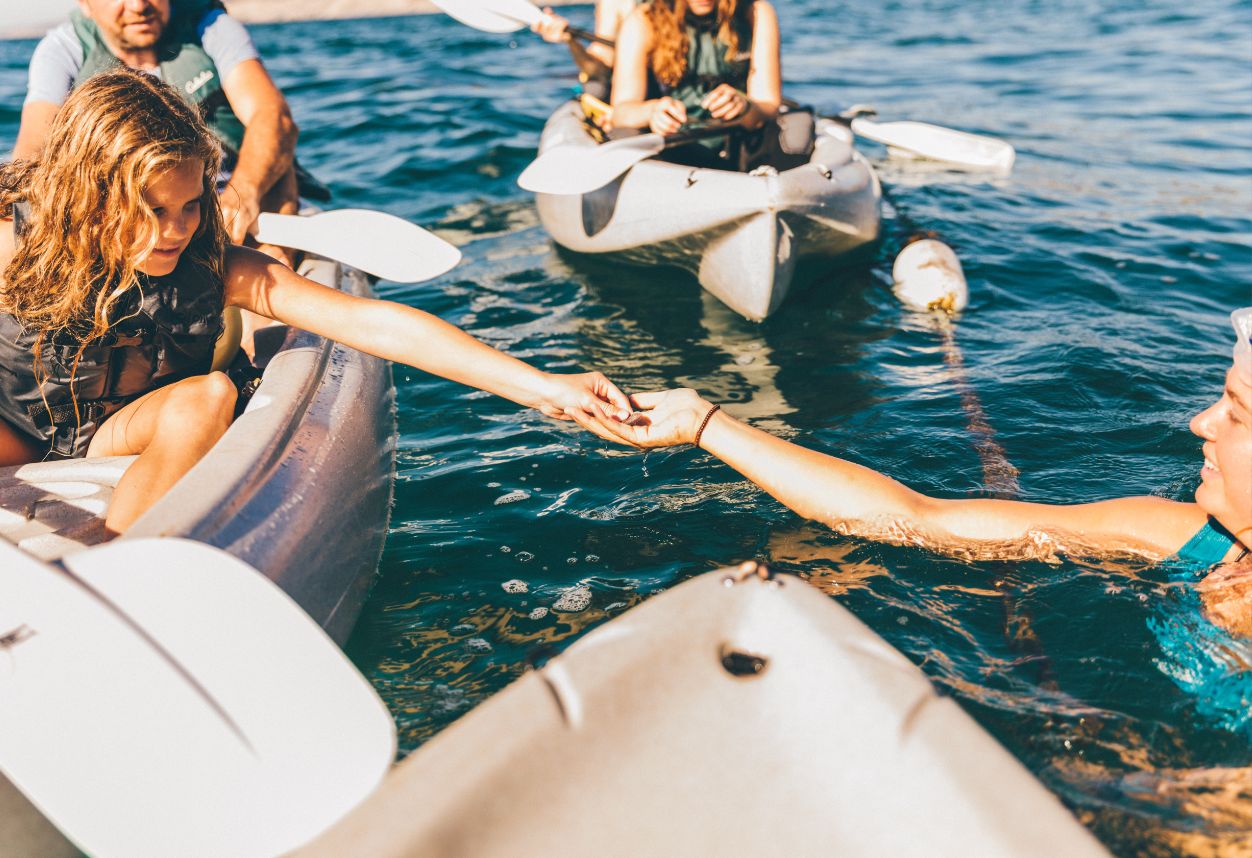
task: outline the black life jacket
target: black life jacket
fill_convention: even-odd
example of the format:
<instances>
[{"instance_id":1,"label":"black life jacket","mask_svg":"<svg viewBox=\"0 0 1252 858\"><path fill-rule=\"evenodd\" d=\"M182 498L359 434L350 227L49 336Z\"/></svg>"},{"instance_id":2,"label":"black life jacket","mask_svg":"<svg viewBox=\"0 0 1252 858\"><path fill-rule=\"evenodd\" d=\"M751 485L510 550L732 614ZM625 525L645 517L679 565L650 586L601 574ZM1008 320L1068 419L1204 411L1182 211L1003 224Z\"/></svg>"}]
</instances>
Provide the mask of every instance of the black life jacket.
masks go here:
<instances>
[{"instance_id":1,"label":"black life jacket","mask_svg":"<svg viewBox=\"0 0 1252 858\"><path fill-rule=\"evenodd\" d=\"M224 283L207 269L181 261L173 273L159 278L139 274L142 296L134 291L113 314L118 320L104 336L89 342L78 357L81 340L63 333L45 339L37 356L35 352L36 332L26 331L12 315L0 311L0 418L34 441L50 446L50 454L71 459L84 456L93 435L105 419L138 397L173 382L209 372L215 343L223 328ZM20 239L26 225L27 205L20 203L14 207L15 234ZM36 380L35 361L41 362L42 385Z\"/></svg>"}]
</instances>

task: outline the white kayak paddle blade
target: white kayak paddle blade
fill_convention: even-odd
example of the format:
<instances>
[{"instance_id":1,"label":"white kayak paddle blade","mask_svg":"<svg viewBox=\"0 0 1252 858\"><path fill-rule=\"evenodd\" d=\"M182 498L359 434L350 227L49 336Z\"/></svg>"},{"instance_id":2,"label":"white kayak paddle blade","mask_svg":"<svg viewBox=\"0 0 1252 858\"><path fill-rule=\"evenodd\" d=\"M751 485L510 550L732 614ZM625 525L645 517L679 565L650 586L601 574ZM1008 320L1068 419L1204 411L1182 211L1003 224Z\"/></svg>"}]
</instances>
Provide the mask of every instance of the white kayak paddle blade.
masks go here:
<instances>
[{"instance_id":1,"label":"white kayak paddle blade","mask_svg":"<svg viewBox=\"0 0 1252 858\"><path fill-rule=\"evenodd\" d=\"M202 544L172 539L121 540L66 558L67 575L0 544L0 632L7 642L0 657L0 770L77 846L92 856L270 856L287 853L324 831L373 790L391 766L395 745L394 723L378 696L324 632L269 580L235 558Z\"/></svg>"},{"instance_id":2,"label":"white kayak paddle blade","mask_svg":"<svg viewBox=\"0 0 1252 858\"><path fill-rule=\"evenodd\" d=\"M526 0L432 0L433 4L446 14L463 24L481 31L495 33L507 33L534 26L543 16L541 10Z\"/></svg>"},{"instance_id":3,"label":"white kayak paddle blade","mask_svg":"<svg viewBox=\"0 0 1252 858\"><path fill-rule=\"evenodd\" d=\"M589 193L611 183L641 161L654 156L665 148L666 139L658 134L647 134L594 146L580 145L562 145L551 148L539 155L519 176L518 183L523 189L537 193L560 195L572 195Z\"/></svg>"},{"instance_id":4,"label":"white kayak paddle blade","mask_svg":"<svg viewBox=\"0 0 1252 858\"><path fill-rule=\"evenodd\" d=\"M1011 171L1016 156L1012 145L997 139L915 121L902 121L879 123L858 117L851 120L851 129L855 134L917 157L943 162L971 170L982 170L1004 174Z\"/></svg>"},{"instance_id":5,"label":"white kayak paddle blade","mask_svg":"<svg viewBox=\"0 0 1252 858\"><path fill-rule=\"evenodd\" d=\"M361 209L341 209L304 216L263 213L258 217L256 238L258 242L301 250L336 260L382 279L405 283L427 280L451 270L460 261L461 253L456 247L428 231L401 218L383 212Z\"/></svg>"}]
</instances>

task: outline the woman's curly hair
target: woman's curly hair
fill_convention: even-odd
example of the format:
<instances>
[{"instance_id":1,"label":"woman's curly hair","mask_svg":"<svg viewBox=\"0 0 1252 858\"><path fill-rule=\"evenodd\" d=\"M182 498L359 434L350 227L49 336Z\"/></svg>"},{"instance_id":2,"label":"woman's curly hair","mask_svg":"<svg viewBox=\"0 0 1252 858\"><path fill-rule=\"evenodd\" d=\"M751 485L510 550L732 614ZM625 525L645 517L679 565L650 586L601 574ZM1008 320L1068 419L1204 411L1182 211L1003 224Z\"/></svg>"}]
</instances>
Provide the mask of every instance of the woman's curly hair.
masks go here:
<instances>
[{"instance_id":1,"label":"woman's curly hair","mask_svg":"<svg viewBox=\"0 0 1252 858\"><path fill-rule=\"evenodd\" d=\"M659 82L668 86L676 86L684 75L689 47L685 23L688 8L686 0L651 0L647 7L646 15L652 30L651 65L653 74ZM715 11L719 39L727 46L727 60L733 59L740 52L739 33L751 31L753 0L717 0Z\"/></svg>"},{"instance_id":2,"label":"woman's curly hair","mask_svg":"<svg viewBox=\"0 0 1252 858\"><path fill-rule=\"evenodd\" d=\"M0 311L9 313L28 331L39 332L35 348L37 378L41 345L48 340L79 342L78 357L90 342L101 337L142 298L142 283L137 267L158 244L158 219L143 195L154 179L191 160L204 165L200 223L179 263L207 268L221 280L227 239L215 190L221 155L220 147L199 116L172 88L147 74L120 68L94 76L72 93L57 112L38 159L0 165L0 217L12 217L14 204L25 200L30 206L28 222L0 282Z\"/></svg>"}]
</instances>

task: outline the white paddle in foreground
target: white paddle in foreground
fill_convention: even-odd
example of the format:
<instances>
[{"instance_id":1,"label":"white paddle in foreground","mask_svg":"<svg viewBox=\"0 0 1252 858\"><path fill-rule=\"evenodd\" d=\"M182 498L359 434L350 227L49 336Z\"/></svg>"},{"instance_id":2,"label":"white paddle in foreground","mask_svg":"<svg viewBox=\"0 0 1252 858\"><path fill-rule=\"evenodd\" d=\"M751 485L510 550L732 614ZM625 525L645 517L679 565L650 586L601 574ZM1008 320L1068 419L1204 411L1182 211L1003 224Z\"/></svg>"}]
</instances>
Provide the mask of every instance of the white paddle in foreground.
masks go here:
<instances>
[{"instance_id":1,"label":"white paddle in foreground","mask_svg":"<svg viewBox=\"0 0 1252 858\"><path fill-rule=\"evenodd\" d=\"M913 157L943 162L966 169L1009 174L1015 161L1015 151L1009 143L991 137L968 133L926 123L913 121L874 122L861 115L846 115L854 110L841 115L823 117L849 127L856 135L882 144Z\"/></svg>"},{"instance_id":2,"label":"white paddle in foreground","mask_svg":"<svg viewBox=\"0 0 1252 858\"><path fill-rule=\"evenodd\" d=\"M377 786L394 760L395 734L391 716L368 683L317 625L269 580L235 558L201 544L175 539L120 540L65 558L69 572L46 566L0 541L0 700L0 770L78 847L97 858L159 856L274 856L298 847L329 827Z\"/></svg>"},{"instance_id":3,"label":"white paddle in foreground","mask_svg":"<svg viewBox=\"0 0 1252 858\"><path fill-rule=\"evenodd\" d=\"M702 139L721 135L738 126L740 122L732 120L728 122L711 122L666 136L656 133L643 134L597 145L563 145L554 147L540 154L519 176L518 183L524 190L547 194L586 194L609 184L643 160L653 157L666 149Z\"/></svg>"},{"instance_id":4,"label":"white paddle in foreground","mask_svg":"<svg viewBox=\"0 0 1252 858\"><path fill-rule=\"evenodd\" d=\"M541 9L526 0L432 0L433 5L454 19L472 28L491 33L510 33L526 27L534 29L545 17ZM573 37L612 46L613 41L581 29L570 27L566 31Z\"/></svg>"},{"instance_id":5,"label":"white paddle in foreground","mask_svg":"<svg viewBox=\"0 0 1252 858\"><path fill-rule=\"evenodd\" d=\"M423 228L390 214L366 209L340 209L304 216L263 213L258 217L256 238L258 242L306 251L339 261L377 277L403 283L425 281L451 270L460 261L461 253L456 247Z\"/></svg>"}]
</instances>

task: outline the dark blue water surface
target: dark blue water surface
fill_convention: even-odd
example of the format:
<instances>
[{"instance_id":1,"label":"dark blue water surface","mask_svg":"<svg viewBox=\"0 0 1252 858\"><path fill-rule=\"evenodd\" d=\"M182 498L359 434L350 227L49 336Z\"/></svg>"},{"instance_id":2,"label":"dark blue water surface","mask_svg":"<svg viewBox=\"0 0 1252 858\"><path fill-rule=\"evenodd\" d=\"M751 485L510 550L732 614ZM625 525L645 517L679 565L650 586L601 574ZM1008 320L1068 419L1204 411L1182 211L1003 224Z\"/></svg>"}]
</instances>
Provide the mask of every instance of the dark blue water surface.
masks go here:
<instances>
[{"instance_id":1,"label":"dark blue water surface","mask_svg":"<svg viewBox=\"0 0 1252 858\"><path fill-rule=\"evenodd\" d=\"M380 292L438 314L504 350L549 369L600 368L629 390L692 385L757 425L800 443L875 466L922 490L945 496L975 496L987 488L959 387L968 383L1020 478L1020 497L1060 503L1142 493L1189 499L1202 461L1187 418L1216 398L1230 357L1229 310L1252 302L1252 3L1231 1L901 0L874 5L808 0L779 0L787 88L793 97L827 107L872 101L885 119L923 119L1008 138L1020 153L1013 176L996 180L914 170L867 146L894 198L882 248L866 268L829 274L763 324L746 323L703 295L689 275L633 269L557 253L514 179L531 158L544 118L575 83L567 54L532 37L483 35L442 17L256 26L254 36L301 123L301 159L335 189L337 204L381 208L432 227L464 249L465 262L449 275L419 286L380 285ZM1252 739L1223 725L1160 669L1169 659L1151 628L1177 601L1161 573L1127 561L969 562L834 536L802 520L699 451L627 452L483 394L398 367L401 441L396 506L379 582L349 649L395 712L407 752L516 677L537 645L565 646L586 630L697 572L759 556L824 588L922 666L1079 813L1120 855L1237 854L1252 831ZM973 299L954 327L963 378L933 321L903 311L888 289L890 262L904 237L919 229L936 231L960 254ZM31 42L0 42L0 151L15 138ZM552 609L570 590L586 597L582 611ZM569 12L586 26L589 7Z\"/></svg>"}]
</instances>

